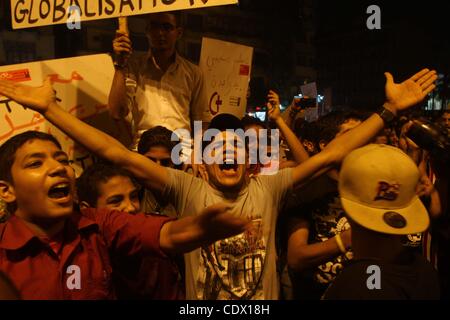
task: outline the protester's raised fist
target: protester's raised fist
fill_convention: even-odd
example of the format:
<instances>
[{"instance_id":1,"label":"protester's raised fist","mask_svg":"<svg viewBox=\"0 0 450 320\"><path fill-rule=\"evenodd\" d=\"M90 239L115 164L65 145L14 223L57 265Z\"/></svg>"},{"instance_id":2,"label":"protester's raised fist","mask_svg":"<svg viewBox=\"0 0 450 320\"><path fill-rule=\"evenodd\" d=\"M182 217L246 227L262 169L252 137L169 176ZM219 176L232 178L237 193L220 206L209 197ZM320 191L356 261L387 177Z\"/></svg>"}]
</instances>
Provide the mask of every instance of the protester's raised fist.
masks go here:
<instances>
[{"instance_id":1,"label":"protester's raised fist","mask_svg":"<svg viewBox=\"0 0 450 320\"><path fill-rule=\"evenodd\" d=\"M281 116L281 112L279 108L280 102L279 97L277 93L271 90L270 89L268 96L267 95L268 101L267 106L268 114L269 118L273 121L275 121Z\"/></svg>"},{"instance_id":2,"label":"protester's raised fist","mask_svg":"<svg viewBox=\"0 0 450 320\"><path fill-rule=\"evenodd\" d=\"M113 49L117 60L121 60L117 62L124 63L126 63L128 59L132 52L132 43L129 37L129 34L122 32L124 31L116 30L116 35L113 41Z\"/></svg>"}]
</instances>

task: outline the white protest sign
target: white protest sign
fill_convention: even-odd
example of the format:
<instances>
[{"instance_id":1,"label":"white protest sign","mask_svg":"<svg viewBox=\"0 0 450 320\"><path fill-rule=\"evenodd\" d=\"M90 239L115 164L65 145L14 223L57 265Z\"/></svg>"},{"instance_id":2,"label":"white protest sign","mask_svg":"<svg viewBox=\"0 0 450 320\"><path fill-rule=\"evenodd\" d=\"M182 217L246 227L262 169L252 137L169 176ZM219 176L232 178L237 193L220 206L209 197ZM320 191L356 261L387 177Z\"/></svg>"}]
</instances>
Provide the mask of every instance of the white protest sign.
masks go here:
<instances>
[{"instance_id":1,"label":"white protest sign","mask_svg":"<svg viewBox=\"0 0 450 320\"><path fill-rule=\"evenodd\" d=\"M238 0L10 0L11 4L11 17L13 29L17 29L50 25L60 24L69 22L72 23L75 16L80 21L98 20L101 19L135 15L158 12L209 7L214 6L234 4L238 3Z\"/></svg>"},{"instance_id":2,"label":"white protest sign","mask_svg":"<svg viewBox=\"0 0 450 320\"><path fill-rule=\"evenodd\" d=\"M246 109L247 102L246 98L251 70L253 52L253 48L233 43L207 38L203 38L201 56L199 65L203 72L205 77L206 89L209 102L209 109L212 116L222 113L230 113L240 118L243 117Z\"/></svg>"},{"instance_id":3,"label":"white protest sign","mask_svg":"<svg viewBox=\"0 0 450 320\"><path fill-rule=\"evenodd\" d=\"M317 96L317 87L315 82L313 82L301 86L301 91L303 96L306 96L312 98L316 98ZM307 108L305 111L305 120L309 122L315 121L318 119L319 115L319 111L317 105L316 106L316 107L311 108Z\"/></svg>"},{"instance_id":4,"label":"white protest sign","mask_svg":"<svg viewBox=\"0 0 450 320\"><path fill-rule=\"evenodd\" d=\"M114 72L111 56L104 54L86 56L27 63L0 67L0 78L18 82L32 86L40 86L46 76L50 76L60 105L71 114L100 129L119 138L125 143L129 142L126 130L120 128L109 116L107 109L108 94L111 86ZM74 143L70 138L48 122L38 113L23 107L5 97L0 95L0 144L17 134L30 130L42 131L54 135L62 145L63 149L78 166L83 168L89 160L89 155L84 149Z\"/></svg>"},{"instance_id":5,"label":"white protest sign","mask_svg":"<svg viewBox=\"0 0 450 320\"><path fill-rule=\"evenodd\" d=\"M317 90L316 83L314 82L300 86L301 90L303 96L307 96L311 98L316 98L317 96Z\"/></svg>"}]
</instances>

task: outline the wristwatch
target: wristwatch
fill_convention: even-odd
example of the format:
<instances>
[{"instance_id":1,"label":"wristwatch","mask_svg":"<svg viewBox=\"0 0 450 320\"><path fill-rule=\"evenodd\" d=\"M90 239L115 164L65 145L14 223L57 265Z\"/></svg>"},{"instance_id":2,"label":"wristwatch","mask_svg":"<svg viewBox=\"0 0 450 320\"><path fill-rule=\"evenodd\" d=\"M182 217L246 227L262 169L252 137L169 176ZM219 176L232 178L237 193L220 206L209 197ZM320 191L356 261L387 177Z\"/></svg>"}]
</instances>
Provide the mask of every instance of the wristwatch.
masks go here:
<instances>
[{"instance_id":1,"label":"wristwatch","mask_svg":"<svg viewBox=\"0 0 450 320\"><path fill-rule=\"evenodd\" d=\"M383 106L378 110L376 112L383 120L385 124L391 124L395 118L396 116L391 111L387 109Z\"/></svg>"}]
</instances>

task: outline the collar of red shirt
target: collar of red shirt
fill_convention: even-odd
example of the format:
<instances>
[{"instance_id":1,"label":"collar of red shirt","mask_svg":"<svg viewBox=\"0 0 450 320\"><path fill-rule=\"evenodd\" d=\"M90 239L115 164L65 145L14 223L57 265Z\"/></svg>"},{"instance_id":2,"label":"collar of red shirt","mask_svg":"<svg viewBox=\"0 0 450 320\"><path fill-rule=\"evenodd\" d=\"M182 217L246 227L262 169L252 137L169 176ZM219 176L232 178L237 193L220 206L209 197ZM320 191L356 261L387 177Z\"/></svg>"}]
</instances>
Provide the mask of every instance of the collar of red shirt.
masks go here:
<instances>
[{"instance_id":1,"label":"collar of red shirt","mask_svg":"<svg viewBox=\"0 0 450 320\"><path fill-rule=\"evenodd\" d=\"M15 250L19 249L23 247L34 238L39 239L25 224L21 219L13 215L1 226L0 224L0 248L8 250ZM71 217L68 218L71 225L76 227L77 230L85 229L93 225L97 225L96 222L83 216L83 215L74 213Z\"/></svg>"}]
</instances>

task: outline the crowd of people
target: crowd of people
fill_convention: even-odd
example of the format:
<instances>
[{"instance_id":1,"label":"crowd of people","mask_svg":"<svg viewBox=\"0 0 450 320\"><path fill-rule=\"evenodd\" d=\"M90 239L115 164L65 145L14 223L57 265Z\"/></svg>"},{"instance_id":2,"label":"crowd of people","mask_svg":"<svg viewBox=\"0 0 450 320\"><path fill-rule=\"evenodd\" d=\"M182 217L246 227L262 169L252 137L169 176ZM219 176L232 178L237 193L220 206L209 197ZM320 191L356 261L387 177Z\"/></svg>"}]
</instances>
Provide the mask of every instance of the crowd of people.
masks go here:
<instances>
[{"instance_id":1,"label":"crowd of people","mask_svg":"<svg viewBox=\"0 0 450 320\"><path fill-rule=\"evenodd\" d=\"M129 34L119 29L113 42L116 70L109 98L110 111L114 118L130 120L134 136L133 146L125 146L110 136L76 118L58 105L50 79L36 87L0 80L0 94L42 114L45 118L94 155L97 161L76 178L66 155L53 135L32 131L16 135L0 146L0 195L10 215L0 224L0 297L30 299L197 299L202 300L295 299L299 300L332 299L430 299L449 298L449 261L448 176L446 148L418 138L417 115L410 111L435 88L436 71L423 69L401 83L395 83L392 75L386 72L385 103L376 113L337 109L312 122L304 121L301 101L294 100L288 110L282 113L278 94L271 90L267 96L268 124L247 116L241 119L227 113L211 118L206 107L201 71L176 53L175 45L182 32L176 13L151 14L146 25L151 47L147 55L134 58ZM203 120L203 138L200 146L184 140L183 154L190 148L194 157L199 150L204 161L179 164L174 157L176 129L191 129L193 120ZM448 139L449 115L447 110L442 116L444 131L434 132L434 139L441 133ZM247 139L247 132L256 133L257 139ZM205 158L209 151L215 161ZM257 162L248 161L256 153Z\"/></svg>"}]
</instances>

